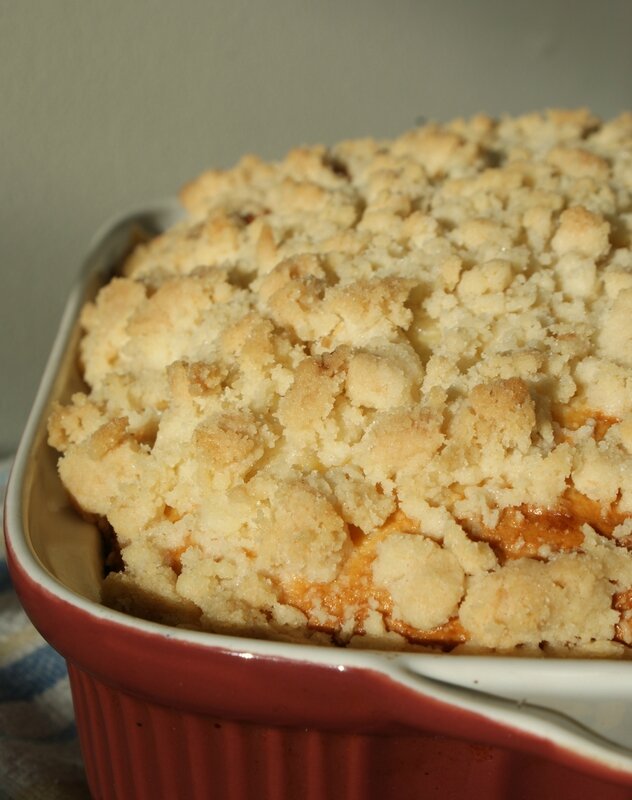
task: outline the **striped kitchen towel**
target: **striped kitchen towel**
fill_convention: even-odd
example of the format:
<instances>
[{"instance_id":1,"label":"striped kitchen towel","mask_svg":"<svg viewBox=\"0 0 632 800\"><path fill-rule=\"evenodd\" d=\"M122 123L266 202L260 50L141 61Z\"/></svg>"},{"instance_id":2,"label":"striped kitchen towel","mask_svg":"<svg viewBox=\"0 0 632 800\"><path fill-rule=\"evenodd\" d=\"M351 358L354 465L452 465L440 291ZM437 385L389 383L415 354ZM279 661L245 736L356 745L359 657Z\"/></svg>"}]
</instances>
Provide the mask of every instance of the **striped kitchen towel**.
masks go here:
<instances>
[{"instance_id":1,"label":"striped kitchen towel","mask_svg":"<svg viewBox=\"0 0 632 800\"><path fill-rule=\"evenodd\" d=\"M41 637L27 619L13 590L7 566L4 537L0 537L0 800L87 800L89 795L84 776L74 720L68 679L64 660ZM11 461L3 460L0 464L0 498L4 493Z\"/></svg>"}]
</instances>

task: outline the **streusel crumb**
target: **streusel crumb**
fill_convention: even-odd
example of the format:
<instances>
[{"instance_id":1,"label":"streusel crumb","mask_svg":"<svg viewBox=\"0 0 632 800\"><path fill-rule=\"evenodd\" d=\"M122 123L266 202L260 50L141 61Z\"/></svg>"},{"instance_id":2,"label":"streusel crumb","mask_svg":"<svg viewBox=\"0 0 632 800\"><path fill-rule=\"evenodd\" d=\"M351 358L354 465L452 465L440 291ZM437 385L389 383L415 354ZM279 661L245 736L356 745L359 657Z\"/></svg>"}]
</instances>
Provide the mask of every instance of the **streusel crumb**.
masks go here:
<instances>
[{"instance_id":1,"label":"streusel crumb","mask_svg":"<svg viewBox=\"0 0 632 800\"><path fill-rule=\"evenodd\" d=\"M60 477L83 512L104 518L115 531L124 566L104 578L104 602L162 622L224 632L365 646L439 648L461 652L628 655L632 641L632 113L603 122L585 110L554 110L497 120L482 116L420 127L390 141L359 140L293 150L278 164L247 156L232 170L207 172L181 191L187 219L134 251L120 273L82 312L81 357L87 388L50 416L50 443L61 452Z\"/></svg>"}]
</instances>

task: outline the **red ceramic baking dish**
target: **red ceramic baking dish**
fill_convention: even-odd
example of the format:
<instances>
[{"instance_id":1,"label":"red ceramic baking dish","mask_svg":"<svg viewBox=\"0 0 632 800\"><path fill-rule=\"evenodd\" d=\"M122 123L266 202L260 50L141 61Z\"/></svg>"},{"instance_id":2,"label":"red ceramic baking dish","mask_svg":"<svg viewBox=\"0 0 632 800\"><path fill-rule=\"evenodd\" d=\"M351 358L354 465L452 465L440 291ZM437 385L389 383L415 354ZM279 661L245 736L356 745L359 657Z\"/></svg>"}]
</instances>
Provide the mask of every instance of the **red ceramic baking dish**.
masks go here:
<instances>
[{"instance_id":1,"label":"red ceramic baking dish","mask_svg":"<svg viewBox=\"0 0 632 800\"><path fill-rule=\"evenodd\" d=\"M136 240L159 232L177 219L177 206L169 204L123 217L99 234L89 253L81 280L70 298L13 469L6 500L5 530L12 577L25 609L41 633L67 660L81 745L93 798L127 800L294 798L360 800L366 798L599 798L605 800L632 797L632 666L629 661L530 659L418 653L390 653L252 640L166 627L112 611L98 602L103 557L97 528L76 516L58 480L54 453L46 445L46 420L51 401L64 400L81 385L76 356L78 309L111 274Z\"/></svg>"}]
</instances>

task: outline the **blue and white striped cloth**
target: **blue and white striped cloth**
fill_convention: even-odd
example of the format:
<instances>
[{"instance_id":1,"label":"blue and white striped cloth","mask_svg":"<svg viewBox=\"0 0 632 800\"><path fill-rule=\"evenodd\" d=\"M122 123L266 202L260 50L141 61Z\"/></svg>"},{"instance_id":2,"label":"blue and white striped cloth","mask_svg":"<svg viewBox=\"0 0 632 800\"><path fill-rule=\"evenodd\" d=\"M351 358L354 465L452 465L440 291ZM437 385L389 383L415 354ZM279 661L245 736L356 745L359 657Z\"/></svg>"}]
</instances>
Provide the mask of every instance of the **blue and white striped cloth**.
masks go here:
<instances>
[{"instance_id":1,"label":"blue and white striped cloth","mask_svg":"<svg viewBox=\"0 0 632 800\"><path fill-rule=\"evenodd\" d=\"M74 720L65 662L41 637L27 619L13 590L7 566L4 539L0 535L0 800L87 800L89 795L84 776ZM0 461L0 498L4 495L10 461Z\"/></svg>"}]
</instances>

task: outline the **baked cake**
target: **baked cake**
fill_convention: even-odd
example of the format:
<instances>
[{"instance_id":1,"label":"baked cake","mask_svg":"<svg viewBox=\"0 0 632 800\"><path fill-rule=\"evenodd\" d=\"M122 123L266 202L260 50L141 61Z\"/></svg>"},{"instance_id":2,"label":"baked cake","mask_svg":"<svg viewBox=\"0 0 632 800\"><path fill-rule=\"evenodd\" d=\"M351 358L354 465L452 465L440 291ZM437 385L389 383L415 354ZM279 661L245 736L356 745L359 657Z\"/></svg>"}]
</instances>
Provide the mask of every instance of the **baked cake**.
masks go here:
<instances>
[{"instance_id":1,"label":"baked cake","mask_svg":"<svg viewBox=\"0 0 632 800\"><path fill-rule=\"evenodd\" d=\"M296 149L278 164L247 156L232 170L206 172L180 192L187 219L135 250L120 272L83 311L80 355L87 389L50 415L50 444L61 452L59 475L80 510L96 519L113 542L103 587L104 603L164 623L220 632L364 646L533 654L626 656L632 640L632 113L604 122L585 110L552 110L496 120L483 116L421 126L391 141L360 140Z\"/></svg>"}]
</instances>

